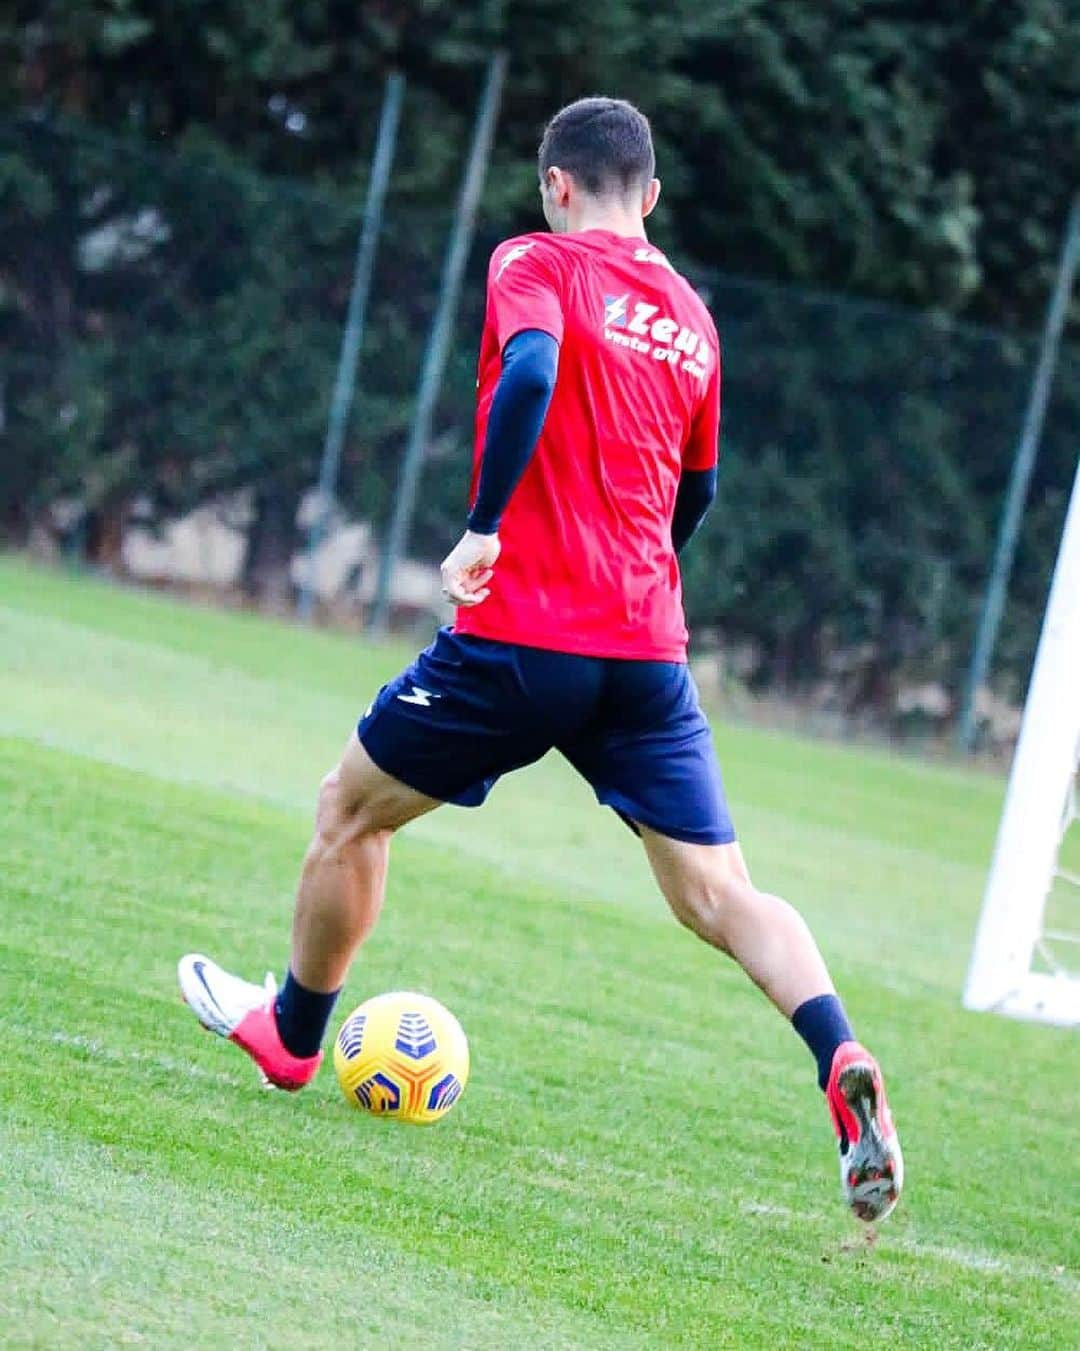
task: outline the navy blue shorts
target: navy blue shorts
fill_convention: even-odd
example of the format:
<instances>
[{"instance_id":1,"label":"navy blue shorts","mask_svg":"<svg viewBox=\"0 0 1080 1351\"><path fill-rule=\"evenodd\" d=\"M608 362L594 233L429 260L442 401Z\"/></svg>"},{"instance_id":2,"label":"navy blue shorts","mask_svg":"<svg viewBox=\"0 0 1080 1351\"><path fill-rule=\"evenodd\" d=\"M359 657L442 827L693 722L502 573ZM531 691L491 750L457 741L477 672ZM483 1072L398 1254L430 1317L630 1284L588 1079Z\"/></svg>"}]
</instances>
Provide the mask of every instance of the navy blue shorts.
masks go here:
<instances>
[{"instance_id":1,"label":"navy blue shorts","mask_svg":"<svg viewBox=\"0 0 1080 1351\"><path fill-rule=\"evenodd\" d=\"M722 845L736 839L708 726L687 666L678 663L587 657L492 641L443 629L413 664L381 690L357 726L358 738L379 769L429 797L469 807L481 804L500 775L534 762L555 748L591 783L599 802L616 810L623 818L679 840Z\"/></svg>"}]
</instances>

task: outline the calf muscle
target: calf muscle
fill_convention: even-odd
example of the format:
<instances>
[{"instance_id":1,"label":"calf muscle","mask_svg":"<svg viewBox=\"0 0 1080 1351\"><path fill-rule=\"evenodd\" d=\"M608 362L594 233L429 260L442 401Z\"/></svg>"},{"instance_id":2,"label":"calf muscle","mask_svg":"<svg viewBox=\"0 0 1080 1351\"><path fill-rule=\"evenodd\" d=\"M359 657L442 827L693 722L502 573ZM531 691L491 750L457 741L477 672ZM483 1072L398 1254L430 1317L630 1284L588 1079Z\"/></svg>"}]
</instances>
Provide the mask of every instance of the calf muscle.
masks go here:
<instances>
[{"instance_id":1,"label":"calf muscle","mask_svg":"<svg viewBox=\"0 0 1080 1351\"><path fill-rule=\"evenodd\" d=\"M779 897L757 890L752 883L739 845L697 845L675 840L642 827L642 837L655 877L676 918L705 941L730 955L787 1018L805 1001L822 994L834 993L834 986L808 926L795 909Z\"/></svg>"},{"instance_id":2,"label":"calf muscle","mask_svg":"<svg viewBox=\"0 0 1080 1351\"><path fill-rule=\"evenodd\" d=\"M391 835L396 828L441 804L379 771L354 734L345 749L340 764L322 781L316 815L316 830L304 859L294 913L290 966L297 980L309 990L330 992L341 988L356 950L373 928L383 905Z\"/></svg>"}]
</instances>

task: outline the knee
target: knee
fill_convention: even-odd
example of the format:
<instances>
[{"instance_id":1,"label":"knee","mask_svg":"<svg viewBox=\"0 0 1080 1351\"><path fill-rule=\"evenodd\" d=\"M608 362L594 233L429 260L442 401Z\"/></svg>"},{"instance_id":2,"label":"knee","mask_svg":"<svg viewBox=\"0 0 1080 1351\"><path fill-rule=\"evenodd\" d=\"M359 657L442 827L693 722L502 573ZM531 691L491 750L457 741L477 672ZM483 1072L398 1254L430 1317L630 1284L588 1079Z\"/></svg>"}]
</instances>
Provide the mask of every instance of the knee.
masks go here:
<instances>
[{"instance_id":1,"label":"knee","mask_svg":"<svg viewBox=\"0 0 1080 1351\"><path fill-rule=\"evenodd\" d=\"M316 808L316 846L323 852L336 851L347 845L377 851L385 849L392 833L389 829L374 827L367 804L362 798L345 791L340 765L328 773L321 781Z\"/></svg>"},{"instance_id":2,"label":"knee","mask_svg":"<svg viewBox=\"0 0 1080 1351\"><path fill-rule=\"evenodd\" d=\"M315 821L317 837L322 838L337 832L347 817L347 813L341 790L341 772L338 766L321 779L316 804Z\"/></svg>"},{"instance_id":3,"label":"knee","mask_svg":"<svg viewBox=\"0 0 1080 1351\"><path fill-rule=\"evenodd\" d=\"M342 779L340 767L336 767L323 777L320 784L316 807L316 823L319 829L333 820L339 819L342 809L341 779Z\"/></svg>"},{"instance_id":4,"label":"knee","mask_svg":"<svg viewBox=\"0 0 1080 1351\"><path fill-rule=\"evenodd\" d=\"M701 874L688 882L677 896L670 898L671 909L679 922L709 943L726 951L730 950L726 937L733 916L753 903L754 888L747 878L733 874L709 875Z\"/></svg>"}]
</instances>

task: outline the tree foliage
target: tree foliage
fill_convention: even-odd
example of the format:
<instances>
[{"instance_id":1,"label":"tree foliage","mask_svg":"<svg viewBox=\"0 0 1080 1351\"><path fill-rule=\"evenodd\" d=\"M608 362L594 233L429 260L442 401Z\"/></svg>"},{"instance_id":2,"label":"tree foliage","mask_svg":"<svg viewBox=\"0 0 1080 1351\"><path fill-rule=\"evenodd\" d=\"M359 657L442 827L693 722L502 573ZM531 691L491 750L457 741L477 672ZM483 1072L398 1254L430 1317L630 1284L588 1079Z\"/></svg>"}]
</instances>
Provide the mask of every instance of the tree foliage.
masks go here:
<instances>
[{"instance_id":1,"label":"tree foliage","mask_svg":"<svg viewBox=\"0 0 1080 1351\"><path fill-rule=\"evenodd\" d=\"M348 184L364 168L384 71L393 64L407 73L413 93L398 193L436 210L451 201L483 57L498 43L510 49L512 66L488 203L491 215L532 219L533 155L539 130L555 106L583 93L606 90L637 100L654 118L667 197L660 225L667 245L732 272L807 281L1011 325L1032 326L1042 311L1068 199L1080 168L1080 12L1067 0L760 0L615 0L589 7L572 0L481 0L464 6L436 0L287 3L282 0L179 0L165 7L146 0L56 0L18 5L0 32L8 105L76 116L159 144L207 134L262 170Z\"/></svg>"},{"instance_id":2,"label":"tree foliage","mask_svg":"<svg viewBox=\"0 0 1080 1351\"><path fill-rule=\"evenodd\" d=\"M969 632L1033 354L1021 337L1041 321L1070 195L1080 178L1080 11L1066 0L684 0L581 5L570 0L358 0L173 0L23 0L0 17L0 340L3 344L0 523L17 530L55 496L76 491L102 519L138 498L160 515L242 483L258 485L260 511L287 530L315 472L348 289L355 235L385 72L402 69L409 88L343 481L350 507L379 521L389 498L484 62L498 44L511 51L511 68L484 205L484 224L454 352L417 535L421 550L435 554L460 522L484 246L501 234L537 226L534 150L545 119L560 103L593 91L629 96L652 115L664 192L653 233L676 260L695 267L722 326L727 376L723 505L687 562L691 617L760 643L778 677L820 672L832 647L869 642L886 663L952 670ZM1063 430L1080 404L1075 357L1067 358L1022 544L1013 663L1024 669L1075 452ZM927 319L813 299L809 286L922 309ZM954 321L987 323L1018 336L991 342ZM737 274L778 285L739 286Z\"/></svg>"}]
</instances>

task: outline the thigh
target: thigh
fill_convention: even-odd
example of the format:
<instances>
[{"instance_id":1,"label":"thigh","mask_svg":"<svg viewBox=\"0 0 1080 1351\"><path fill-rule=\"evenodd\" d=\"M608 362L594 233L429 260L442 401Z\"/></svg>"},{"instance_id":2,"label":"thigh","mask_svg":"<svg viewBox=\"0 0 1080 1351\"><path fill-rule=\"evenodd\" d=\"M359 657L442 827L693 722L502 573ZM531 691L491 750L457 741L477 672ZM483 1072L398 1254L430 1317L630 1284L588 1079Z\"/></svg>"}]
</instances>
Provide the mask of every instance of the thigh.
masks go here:
<instances>
[{"instance_id":1,"label":"thigh","mask_svg":"<svg viewBox=\"0 0 1080 1351\"><path fill-rule=\"evenodd\" d=\"M442 805L440 800L420 792L383 771L371 758L354 732L344 750L339 765L324 782L324 788L331 790L320 798L320 818L325 811L332 819L319 822L321 829L347 828L351 833L394 830Z\"/></svg>"},{"instance_id":2,"label":"thigh","mask_svg":"<svg viewBox=\"0 0 1080 1351\"><path fill-rule=\"evenodd\" d=\"M466 806L480 805L500 775L535 761L551 747L550 737L532 715L518 675L513 647L440 630L435 642L395 679L384 686L357 725L357 740L377 769L426 798Z\"/></svg>"},{"instance_id":3,"label":"thigh","mask_svg":"<svg viewBox=\"0 0 1080 1351\"><path fill-rule=\"evenodd\" d=\"M736 837L709 728L687 668L682 664L650 662L612 662L599 716L573 741L559 748L589 782L601 803L612 807L628 821L675 840L698 845L731 845Z\"/></svg>"},{"instance_id":4,"label":"thigh","mask_svg":"<svg viewBox=\"0 0 1080 1351\"><path fill-rule=\"evenodd\" d=\"M725 844L697 844L673 838L642 825L640 832L646 854L660 890L675 913L681 917L693 906L693 900L702 890L726 881L750 882L749 873L739 844L735 841Z\"/></svg>"}]
</instances>

